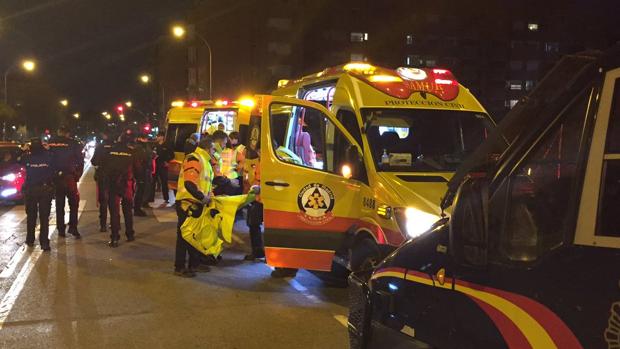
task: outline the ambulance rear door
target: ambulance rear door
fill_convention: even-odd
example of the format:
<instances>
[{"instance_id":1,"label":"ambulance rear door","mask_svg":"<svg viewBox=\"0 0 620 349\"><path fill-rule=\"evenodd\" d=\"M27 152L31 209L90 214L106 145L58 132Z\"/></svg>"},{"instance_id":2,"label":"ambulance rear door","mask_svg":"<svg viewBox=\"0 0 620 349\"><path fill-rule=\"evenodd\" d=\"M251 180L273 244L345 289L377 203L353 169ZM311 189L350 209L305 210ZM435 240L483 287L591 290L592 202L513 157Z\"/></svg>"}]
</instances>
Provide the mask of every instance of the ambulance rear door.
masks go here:
<instances>
[{"instance_id":1,"label":"ambulance rear door","mask_svg":"<svg viewBox=\"0 0 620 349\"><path fill-rule=\"evenodd\" d=\"M258 106L262 110L261 130L261 198L264 205L264 234L265 250L268 264L275 267L297 268L330 271L334 254L343 244L347 230L355 225L360 214L360 190L365 181L365 172L361 163L361 149L353 138L327 109L316 103L284 97L262 96Z\"/></svg>"}]
</instances>

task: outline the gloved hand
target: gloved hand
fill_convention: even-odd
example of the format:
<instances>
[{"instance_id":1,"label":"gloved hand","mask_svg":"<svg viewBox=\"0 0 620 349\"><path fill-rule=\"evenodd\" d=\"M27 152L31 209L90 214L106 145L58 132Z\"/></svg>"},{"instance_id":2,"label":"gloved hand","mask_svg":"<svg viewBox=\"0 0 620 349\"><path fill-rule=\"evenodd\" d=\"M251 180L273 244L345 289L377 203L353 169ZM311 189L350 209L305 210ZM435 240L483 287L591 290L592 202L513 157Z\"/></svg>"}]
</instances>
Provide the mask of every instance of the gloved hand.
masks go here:
<instances>
[{"instance_id":1,"label":"gloved hand","mask_svg":"<svg viewBox=\"0 0 620 349\"><path fill-rule=\"evenodd\" d=\"M209 205L209 204L211 201L210 195L205 195L201 201L201 203L205 205Z\"/></svg>"},{"instance_id":2,"label":"gloved hand","mask_svg":"<svg viewBox=\"0 0 620 349\"><path fill-rule=\"evenodd\" d=\"M260 193L260 185L253 185L252 187L251 185L250 192L251 192L257 195L261 194Z\"/></svg>"}]
</instances>

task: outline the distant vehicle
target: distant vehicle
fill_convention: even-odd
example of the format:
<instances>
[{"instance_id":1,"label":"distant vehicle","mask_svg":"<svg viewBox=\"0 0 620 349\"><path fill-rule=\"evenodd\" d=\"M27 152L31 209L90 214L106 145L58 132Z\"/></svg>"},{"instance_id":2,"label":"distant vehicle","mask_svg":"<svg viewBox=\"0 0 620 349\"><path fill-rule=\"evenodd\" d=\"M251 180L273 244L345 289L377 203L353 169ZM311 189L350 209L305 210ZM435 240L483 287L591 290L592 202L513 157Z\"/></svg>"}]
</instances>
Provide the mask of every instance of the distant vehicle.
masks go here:
<instances>
[{"instance_id":1,"label":"distant vehicle","mask_svg":"<svg viewBox=\"0 0 620 349\"><path fill-rule=\"evenodd\" d=\"M241 140L247 137L250 110L254 105L254 101L248 97L239 100L193 101L174 101L171 108L168 112L166 122L166 141L172 145L176 157L170 162L168 170L169 185L170 189L176 189L181 165L185 157L184 151L185 141L194 133L211 133L216 130L219 123L224 124L225 132L239 131Z\"/></svg>"},{"instance_id":2,"label":"distant vehicle","mask_svg":"<svg viewBox=\"0 0 620 349\"><path fill-rule=\"evenodd\" d=\"M385 259L371 274L361 272L350 275L349 335L352 348L422 348L421 343L433 348L522 348L545 349L620 348L620 186L620 45L607 52L586 52L564 57L528 96L516 105L478 149L457 170L441 205L444 210L453 205L452 215L437 222L432 229L405 244Z\"/></svg>"},{"instance_id":3,"label":"distant vehicle","mask_svg":"<svg viewBox=\"0 0 620 349\"><path fill-rule=\"evenodd\" d=\"M0 142L0 202L19 202L23 200L22 187L25 180L25 168L18 163L18 159L22 152L19 144L8 142Z\"/></svg>"}]
</instances>

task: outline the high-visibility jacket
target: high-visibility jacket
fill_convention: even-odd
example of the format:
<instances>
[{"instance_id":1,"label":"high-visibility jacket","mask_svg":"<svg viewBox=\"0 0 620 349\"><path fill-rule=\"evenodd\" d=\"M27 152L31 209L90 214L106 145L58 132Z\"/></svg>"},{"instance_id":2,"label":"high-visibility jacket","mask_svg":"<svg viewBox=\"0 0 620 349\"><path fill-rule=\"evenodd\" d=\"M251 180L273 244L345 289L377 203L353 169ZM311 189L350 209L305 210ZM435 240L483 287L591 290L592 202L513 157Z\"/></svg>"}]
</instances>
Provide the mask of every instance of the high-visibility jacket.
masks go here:
<instances>
[{"instance_id":1,"label":"high-visibility jacket","mask_svg":"<svg viewBox=\"0 0 620 349\"><path fill-rule=\"evenodd\" d=\"M181 202L186 201L197 203L199 200L190 193L185 187L186 176L190 175L190 171L197 172L198 173L197 177L192 174L191 178L196 178L196 181L192 180L204 195L209 195L212 189L212 183L214 176L214 172L209 161L209 156L208 152L201 148L197 148L194 152L189 154L184 160L181 172L178 179L176 200Z\"/></svg>"},{"instance_id":2,"label":"high-visibility jacket","mask_svg":"<svg viewBox=\"0 0 620 349\"><path fill-rule=\"evenodd\" d=\"M242 164L244 157L244 152L245 147L243 145L239 145L234 148L227 148L223 150L221 154L222 168L222 174L228 178L235 179L239 178L239 174L238 170L243 169Z\"/></svg>"}]
</instances>

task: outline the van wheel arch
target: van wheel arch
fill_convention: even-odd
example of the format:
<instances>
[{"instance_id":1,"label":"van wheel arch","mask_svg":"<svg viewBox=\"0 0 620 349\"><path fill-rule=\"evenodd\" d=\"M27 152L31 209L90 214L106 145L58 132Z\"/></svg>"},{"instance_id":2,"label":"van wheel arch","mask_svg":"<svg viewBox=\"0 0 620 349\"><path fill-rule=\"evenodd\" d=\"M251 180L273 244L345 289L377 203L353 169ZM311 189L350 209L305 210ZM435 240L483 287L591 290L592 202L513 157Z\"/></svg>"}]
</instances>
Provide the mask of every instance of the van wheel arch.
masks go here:
<instances>
[{"instance_id":1,"label":"van wheel arch","mask_svg":"<svg viewBox=\"0 0 620 349\"><path fill-rule=\"evenodd\" d=\"M349 269L354 272L373 268L381 259L381 251L373 235L368 230L361 230L356 235L353 243L349 249L348 253L349 265Z\"/></svg>"}]
</instances>

